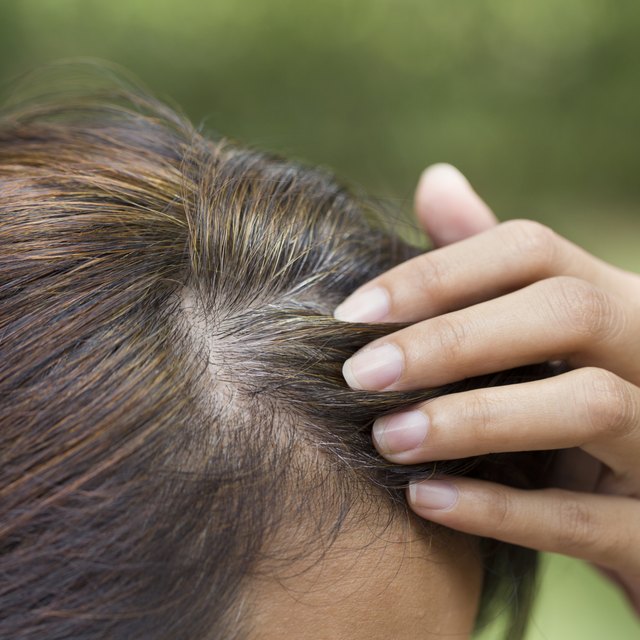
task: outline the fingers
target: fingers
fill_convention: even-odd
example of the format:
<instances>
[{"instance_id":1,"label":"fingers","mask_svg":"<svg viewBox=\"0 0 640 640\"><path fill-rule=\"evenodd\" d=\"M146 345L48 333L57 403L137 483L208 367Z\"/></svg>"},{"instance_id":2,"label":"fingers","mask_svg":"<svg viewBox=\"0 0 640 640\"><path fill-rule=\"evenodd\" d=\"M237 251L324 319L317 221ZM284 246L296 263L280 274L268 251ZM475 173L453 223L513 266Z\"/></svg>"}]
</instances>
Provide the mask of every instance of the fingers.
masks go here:
<instances>
[{"instance_id":1,"label":"fingers","mask_svg":"<svg viewBox=\"0 0 640 640\"><path fill-rule=\"evenodd\" d=\"M336 318L344 321L373 322L381 321L398 322L413 322L468 306L526 286L538 280L562 275L573 276L625 297L629 297L629 281L620 271L604 263L537 222L525 220L508 222L442 249L423 254L394 268L363 286L339 306L334 313Z\"/></svg>"},{"instance_id":2,"label":"fingers","mask_svg":"<svg viewBox=\"0 0 640 640\"><path fill-rule=\"evenodd\" d=\"M593 368L583 368L552 378L528 383L481 389L440 397L416 407L409 411L377 419L373 429L374 444L380 453L393 462L405 464L470 457L489 453L555 449L580 447L621 475L640 477L637 461L640 448L640 389L605 370Z\"/></svg>"},{"instance_id":3,"label":"fingers","mask_svg":"<svg viewBox=\"0 0 640 640\"><path fill-rule=\"evenodd\" d=\"M638 374L640 345L630 342L627 334L634 321L632 314L620 300L583 281L572 278L551 278L504 296L464 309L415 324L377 340L358 352L343 365L343 376L353 389L380 390L407 390L434 387L470 377L500 371L527 364L552 360L564 360L575 367L591 365L607 369L626 379Z\"/></svg>"},{"instance_id":4,"label":"fingers","mask_svg":"<svg viewBox=\"0 0 640 640\"><path fill-rule=\"evenodd\" d=\"M625 575L640 577L640 508L636 499L613 496L604 496L553 489L537 491L522 491L491 483L463 478L450 479L432 480L411 485L407 496L412 509L421 517L467 533L496 539L543 551L559 553L579 558L616 570L624 571Z\"/></svg>"},{"instance_id":5,"label":"fingers","mask_svg":"<svg viewBox=\"0 0 640 640\"><path fill-rule=\"evenodd\" d=\"M415 197L415 210L420 223L436 246L448 245L497 225L497 219L491 210L475 192L465 177L453 166L444 163L432 165L424 171L417 186Z\"/></svg>"}]
</instances>

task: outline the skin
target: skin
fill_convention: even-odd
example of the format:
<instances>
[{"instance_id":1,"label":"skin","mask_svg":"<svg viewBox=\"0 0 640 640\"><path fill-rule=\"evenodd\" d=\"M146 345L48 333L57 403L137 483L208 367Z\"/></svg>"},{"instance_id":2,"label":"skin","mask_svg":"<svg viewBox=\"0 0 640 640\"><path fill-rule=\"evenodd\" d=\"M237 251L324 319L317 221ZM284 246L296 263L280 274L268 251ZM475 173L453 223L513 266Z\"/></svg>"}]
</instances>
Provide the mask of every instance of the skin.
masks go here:
<instances>
[{"instance_id":1,"label":"skin","mask_svg":"<svg viewBox=\"0 0 640 640\"><path fill-rule=\"evenodd\" d=\"M280 640L285 637L300 640L440 640L444 637L454 640L466 640L470 637L477 613L482 581L481 564L473 538L459 534L449 535L442 531L428 537L412 522L408 524L397 517L391 525L378 529L376 523L364 521L350 524L326 554L310 550L304 560L288 564L278 573L270 570L252 579L247 596L252 624L249 636L255 640Z\"/></svg>"},{"instance_id":2,"label":"skin","mask_svg":"<svg viewBox=\"0 0 640 640\"><path fill-rule=\"evenodd\" d=\"M552 379L500 388L482 389L440 398L375 422L373 440L380 453L393 462L410 463L509 451L561 449L555 481L557 488L526 492L491 483L461 478L440 478L413 485L406 494L411 508L420 516L458 530L588 560L622 588L640 617L640 324L640 277L601 261L538 223L523 220L500 223L459 172L449 165L436 165L423 174L415 196L418 219L439 249L402 264L362 287L336 310L336 318L347 321L396 321L414 324L369 345L345 363L344 377L353 388L386 390L426 388L485 373L548 360L564 360L572 370Z\"/></svg>"}]
</instances>

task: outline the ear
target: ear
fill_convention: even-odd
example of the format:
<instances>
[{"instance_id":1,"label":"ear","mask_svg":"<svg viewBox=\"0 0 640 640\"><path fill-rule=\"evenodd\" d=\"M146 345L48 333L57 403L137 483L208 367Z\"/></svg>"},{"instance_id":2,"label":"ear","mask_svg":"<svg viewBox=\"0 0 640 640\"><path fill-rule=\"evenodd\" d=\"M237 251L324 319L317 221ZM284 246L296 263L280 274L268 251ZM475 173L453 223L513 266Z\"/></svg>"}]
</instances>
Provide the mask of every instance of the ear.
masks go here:
<instances>
[{"instance_id":1,"label":"ear","mask_svg":"<svg viewBox=\"0 0 640 640\"><path fill-rule=\"evenodd\" d=\"M415 211L420 224L436 247L447 245L486 230L497 224L498 220L486 203L478 196L462 173L451 165L442 163L430 166L421 175L415 194Z\"/></svg>"}]
</instances>

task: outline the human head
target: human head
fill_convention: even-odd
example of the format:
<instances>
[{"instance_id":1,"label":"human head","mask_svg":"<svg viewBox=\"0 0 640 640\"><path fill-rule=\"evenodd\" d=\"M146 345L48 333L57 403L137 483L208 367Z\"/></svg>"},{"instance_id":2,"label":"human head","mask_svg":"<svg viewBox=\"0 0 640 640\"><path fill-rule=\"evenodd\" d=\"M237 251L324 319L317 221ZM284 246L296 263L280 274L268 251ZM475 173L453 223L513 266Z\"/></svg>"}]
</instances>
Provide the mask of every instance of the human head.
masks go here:
<instances>
[{"instance_id":1,"label":"human head","mask_svg":"<svg viewBox=\"0 0 640 640\"><path fill-rule=\"evenodd\" d=\"M2 343L0 374L2 449L0 535L4 579L10 588L0 597L0 634L24 637L241 638L256 632L251 613L257 584L315 571L363 521L372 539L353 536L347 549L367 548L400 525L424 540L447 540L445 531L418 523L405 509L401 491L409 481L442 472L471 474L529 487L541 474L537 456L501 456L408 467L383 462L369 442L373 419L410 403L469 387L533 378L545 371L525 369L438 389L408 393L372 393L349 390L340 375L342 362L364 344L390 331L390 325L348 325L332 319L331 309L358 286L418 251L395 236L364 199L356 197L326 173L202 135L183 117L143 92L111 81L87 89L75 77L69 86L12 102L0 123L0 268ZM517 598L535 554L503 544L481 542L487 598L506 584ZM507 565L517 579L504 578Z\"/></svg>"}]
</instances>

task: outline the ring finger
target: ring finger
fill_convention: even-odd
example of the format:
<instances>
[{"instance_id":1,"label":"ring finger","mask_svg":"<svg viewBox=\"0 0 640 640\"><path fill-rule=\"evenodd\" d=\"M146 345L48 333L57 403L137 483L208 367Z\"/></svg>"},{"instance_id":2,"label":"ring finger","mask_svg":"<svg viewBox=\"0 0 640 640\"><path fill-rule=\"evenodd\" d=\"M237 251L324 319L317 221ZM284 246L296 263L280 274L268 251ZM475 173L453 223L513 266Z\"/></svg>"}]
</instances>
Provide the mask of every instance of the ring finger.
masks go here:
<instances>
[{"instance_id":1,"label":"ring finger","mask_svg":"<svg viewBox=\"0 0 640 640\"><path fill-rule=\"evenodd\" d=\"M373 428L374 442L379 452L391 461L403 464L461 458L491 453L580 447L619 474L625 476L639 487L640 473L637 462L640 451L640 389L605 370L593 368L583 368L541 381L476 390L439 397L407 411L378 419Z\"/></svg>"}]
</instances>

